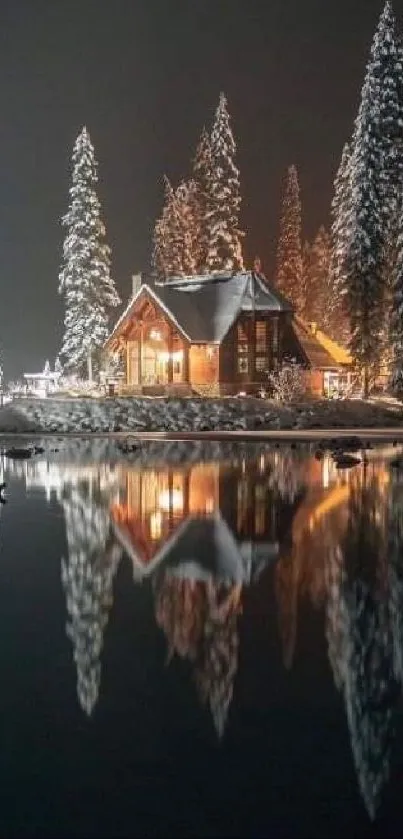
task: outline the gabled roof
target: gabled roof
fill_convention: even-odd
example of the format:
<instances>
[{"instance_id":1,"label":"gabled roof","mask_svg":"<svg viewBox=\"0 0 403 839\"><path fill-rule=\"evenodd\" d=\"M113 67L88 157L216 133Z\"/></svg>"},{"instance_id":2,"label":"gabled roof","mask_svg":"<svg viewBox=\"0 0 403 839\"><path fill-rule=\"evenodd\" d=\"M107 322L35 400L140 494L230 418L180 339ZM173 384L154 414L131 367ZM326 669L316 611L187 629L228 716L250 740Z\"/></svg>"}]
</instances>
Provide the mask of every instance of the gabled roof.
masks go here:
<instances>
[{"instance_id":1,"label":"gabled roof","mask_svg":"<svg viewBox=\"0 0 403 839\"><path fill-rule=\"evenodd\" d=\"M128 528L112 518L112 529L118 542L132 560L133 566L133 577L136 582L152 575L163 560L167 565L172 576L200 581L215 578L229 582L249 584L260 571L271 561L277 558L279 549L278 543L265 543L257 546L250 543L239 543L219 511L207 517L189 516L178 526L161 545L152 560L145 564L134 543Z\"/></svg>"},{"instance_id":2,"label":"gabled roof","mask_svg":"<svg viewBox=\"0 0 403 839\"><path fill-rule=\"evenodd\" d=\"M262 276L251 272L244 272L232 275L222 273L185 278L178 278L162 284L150 281L142 285L130 302L119 319L107 341L106 346L129 318L139 297L145 293L149 293L163 309L180 331L192 343L221 343L241 311L277 312L286 311L292 312L292 305L278 292L273 289Z\"/></svg>"},{"instance_id":3,"label":"gabled roof","mask_svg":"<svg viewBox=\"0 0 403 839\"><path fill-rule=\"evenodd\" d=\"M352 364L352 358L348 352L340 345L331 339L322 331L317 329L315 325L306 322L298 316L294 316L293 323L294 331L310 365L318 369L337 369L343 366Z\"/></svg>"},{"instance_id":4,"label":"gabled roof","mask_svg":"<svg viewBox=\"0 0 403 839\"><path fill-rule=\"evenodd\" d=\"M317 329L315 331L315 336L319 343L326 349L336 362L343 365L350 365L353 363L353 359L350 353L343 346L332 339L321 330Z\"/></svg>"},{"instance_id":5,"label":"gabled roof","mask_svg":"<svg viewBox=\"0 0 403 839\"><path fill-rule=\"evenodd\" d=\"M310 367L319 370L328 370L337 369L341 366L319 342L308 325L298 317L294 317L293 322L293 331L300 347Z\"/></svg>"},{"instance_id":6,"label":"gabled roof","mask_svg":"<svg viewBox=\"0 0 403 839\"><path fill-rule=\"evenodd\" d=\"M209 516L203 517L192 516L187 519L182 527L176 531L175 536L164 553L167 569L172 576L196 580L206 580L212 577L226 582L251 584L258 564L260 569L278 556L278 543L264 543L255 553L254 546L238 542L234 534L218 510Z\"/></svg>"}]
</instances>

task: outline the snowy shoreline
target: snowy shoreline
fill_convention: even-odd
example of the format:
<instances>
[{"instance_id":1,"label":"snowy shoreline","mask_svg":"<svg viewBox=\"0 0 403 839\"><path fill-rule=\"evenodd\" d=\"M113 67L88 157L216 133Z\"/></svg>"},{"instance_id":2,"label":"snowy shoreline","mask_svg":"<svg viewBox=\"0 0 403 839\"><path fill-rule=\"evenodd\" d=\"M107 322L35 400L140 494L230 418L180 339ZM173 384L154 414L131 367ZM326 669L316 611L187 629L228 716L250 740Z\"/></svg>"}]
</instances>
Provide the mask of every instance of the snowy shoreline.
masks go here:
<instances>
[{"instance_id":1,"label":"snowy shoreline","mask_svg":"<svg viewBox=\"0 0 403 839\"><path fill-rule=\"evenodd\" d=\"M394 429L403 431L403 406L398 402L349 400L343 401L315 401L284 405L277 402L248 398L195 399L197 398L128 398L70 399L16 400L0 409L0 435L103 435L143 433L194 434L236 432L242 437L242 432L297 432L312 431L315 435L322 430L339 432L345 429L366 429L389 428L392 436Z\"/></svg>"}]
</instances>

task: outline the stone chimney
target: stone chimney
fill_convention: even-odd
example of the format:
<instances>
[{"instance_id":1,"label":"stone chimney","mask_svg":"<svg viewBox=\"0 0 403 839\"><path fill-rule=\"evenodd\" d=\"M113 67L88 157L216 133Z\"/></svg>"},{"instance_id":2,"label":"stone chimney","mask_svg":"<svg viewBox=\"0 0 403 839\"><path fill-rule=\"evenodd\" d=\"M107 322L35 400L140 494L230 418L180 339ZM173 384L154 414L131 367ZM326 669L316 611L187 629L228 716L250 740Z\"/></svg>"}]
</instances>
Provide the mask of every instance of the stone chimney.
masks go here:
<instances>
[{"instance_id":1,"label":"stone chimney","mask_svg":"<svg viewBox=\"0 0 403 839\"><path fill-rule=\"evenodd\" d=\"M142 284L142 275L143 274L139 273L137 274L133 274L132 277L132 298L136 295L140 288Z\"/></svg>"}]
</instances>

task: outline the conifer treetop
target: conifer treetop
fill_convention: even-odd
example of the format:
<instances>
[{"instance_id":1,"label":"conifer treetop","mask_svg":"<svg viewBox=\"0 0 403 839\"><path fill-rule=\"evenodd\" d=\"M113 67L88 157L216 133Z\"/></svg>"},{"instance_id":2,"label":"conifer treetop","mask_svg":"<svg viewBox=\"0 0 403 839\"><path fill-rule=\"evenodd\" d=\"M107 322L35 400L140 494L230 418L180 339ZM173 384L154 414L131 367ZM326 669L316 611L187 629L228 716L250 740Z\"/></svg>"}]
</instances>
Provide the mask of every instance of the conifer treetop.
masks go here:
<instances>
[{"instance_id":1,"label":"conifer treetop","mask_svg":"<svg viewBox=\"0 0 403 839\"><path fill-rule=\"evenodd\" d=\"M210 170L207 176L207 186L208 198L205 221L208 241L206 263L207 270L242 270L243 266L241 243L242 233L239 226L239 215L241 202L240 177L235 161L236 145L231 127L226 97L221 93L216 111L210 139Z\"/></svg>"},{"instance_id":2,"label":"conifer treetop","mask_svg":"<svg viewBox=\"0 0 403 839\"><path fill-rule=\"evenodd\" d=\"M301 243L301 217L302 213L297 169L295 164L288 166L283 199L277 254L276 282L281 291L294 305L298 314L303 311L305 305L303 283L303 273Z\"/></svg>"},{"instance_id":3,"label":"conifer treetop","mask_svg":"<svg viewBox=\"0 0 403 839\"><path fill-rule=\"evenodd\" d=\"M66 366L80 373L87 362L89 380L92 378L92 354L101 348L109 333L109 311L121 302L110 274L110 249L105 241L105 228L101 215L101 205L96 191L97 177L97 163L88 130L84 126L75 142L72 157L72 185L69 191L70 203L68 211L62 219L62 224L67 230L63 246L63 260L59 278L59 292L65 296L64 336L61 353L65 359Z\"/></svg>"}]
</instances>

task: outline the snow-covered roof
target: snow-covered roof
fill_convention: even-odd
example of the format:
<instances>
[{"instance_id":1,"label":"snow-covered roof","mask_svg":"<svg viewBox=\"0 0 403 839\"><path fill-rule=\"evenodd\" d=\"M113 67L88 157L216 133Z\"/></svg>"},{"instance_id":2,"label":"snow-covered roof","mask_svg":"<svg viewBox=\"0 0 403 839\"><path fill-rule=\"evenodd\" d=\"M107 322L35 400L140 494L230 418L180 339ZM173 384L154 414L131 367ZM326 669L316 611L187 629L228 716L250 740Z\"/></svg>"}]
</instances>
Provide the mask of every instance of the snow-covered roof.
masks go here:
<instances>
[{"instance_id":1,"label":"snow-covered roof","mask_svg":"<svg viewBox=\"0 0 403 839\"><path fill-rule=\"evenodd\" d=\"M191 343L221 343L241 311L275 312L293 311L291 303L269 285L263 276L250 271L231 275L221 271L220 273L186 278L176 278L163 284L151 282L144 283L132 299L119 319L107 341L106 345L117 335L121 327L127 322L140 295L148 292L160 305L178 328Z\"/></svg>"},{"instance_id":2,"label":"snow-covered roof","mask_svg":"<svg viewBox=\"0 0 403 839\"><path fill-rule=\"evenodd\" d=\"M170 544L169 550L165 551L165 560L171 573L175 576L201 580L211 576L236 583L250 583L257 563L252 547L238 542L234 534L219 511L207 517L189 517ZM259 562L266 564L278 556L278 543L264 543L259 553Z\"/></svg>"},{"instance_id":3,"label":"snow-covered roof","mask_svg":"<svg viewBox=\"0 0 403 839\"><path fill-rule=\"evenodd\" d=\"M298 317L294 317L293 322L293 331L300 348L303 352L310 367L320 370L336 370L341 367L341 363L332 356L326 347L322 345L312 331L308 324Z\"/></svg>"},{"instance_id":4,"label":"snow-covered roof","mask_svg":"<svg viewBox=\"0 0 403 839\"><path fill-rule=\"evenodd\" d=\"M151 561L145 564L138 553L128 529L112 518L112 528L119 543L132 559L134 579L139 580L152 574L163 561L167 564L172 575L182 578L202 580L213 577L237 583L250 583L256 572L278 556L278 543L266 543L256 546L249 543L238 543L233 533L219 511L207 517L190 516L181 523L161 546Z\"/></svg>"}]
</instances>

